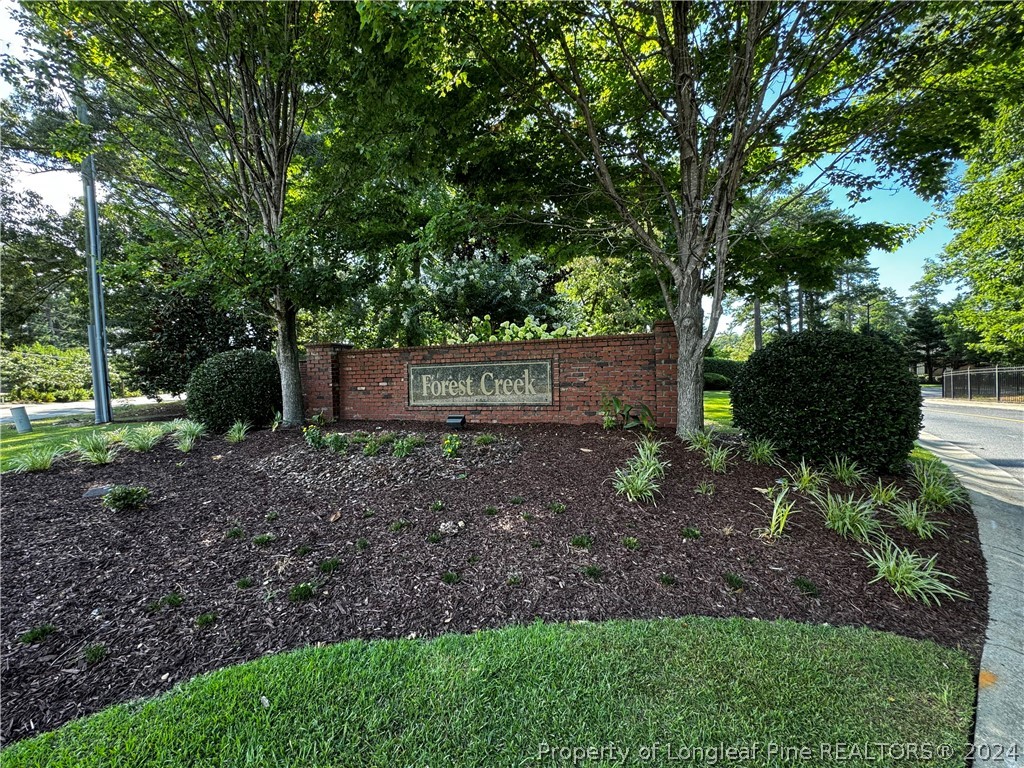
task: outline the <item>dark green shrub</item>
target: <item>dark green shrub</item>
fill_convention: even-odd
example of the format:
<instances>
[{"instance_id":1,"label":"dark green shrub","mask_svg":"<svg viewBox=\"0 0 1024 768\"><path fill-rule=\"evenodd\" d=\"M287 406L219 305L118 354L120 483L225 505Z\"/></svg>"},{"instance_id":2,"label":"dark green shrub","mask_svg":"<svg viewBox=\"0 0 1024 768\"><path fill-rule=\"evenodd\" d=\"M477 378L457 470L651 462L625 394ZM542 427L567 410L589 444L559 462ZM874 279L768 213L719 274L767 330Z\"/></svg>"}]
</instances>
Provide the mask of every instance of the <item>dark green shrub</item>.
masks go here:
<instances>
[{"instance_id":1,"label":"dark green shrub","mask_svg":"<svg viewBox=\"0 0 1024 768\"><path fill-rule=\"evenodd\" d=\"M742 361L713 357L704 357L704 373L707 374L713 373L724 377L730 380L734 380L746 364Z\"/></svg>"},{"instance_id":2,"label":"dark green shrub","mask_svg":"<svg viewBox=\"0 0 1024 768\"><path fill-rule=\"evenodd\" d=\"M149 489L143 486L115 485L103 495L102 500L103 506L115 512L127 512L140 510L150 495Z\"/></svg>"},{"instance_id":3,"label":"dark green shrub","mask_svg":"<svg viewBox=\"0 0 1024 768\"><path fill-rule=\"evenodd\" d=\"M753 438L771 438L781 453L794 460L803 458L822 467L835 456L843 456L877 472L902 470L921 426L920 388L901 351L881 337L844 331L831 330L806 332L776 339L750 358L732 384L733 423Z\"/></svg>"},{"instance_id":4,"label":"dark green shrub","mask_svg":"<svg viewBox=\"0 0 1024 768\"><path fill-rule=\"evenodd\" d=\"M272 353L252 350L233 350L212 356L197 367L188 382L187 412L190 418L203 423L213 432L225 433L235 421L247 422L255 426L264 426L270 423L276 410L281 408L280 378L277 363Z\"/></svg>"},{"instance_id":5,"label":"dark green shrub","mask_svg":"<svg viewBox=\"0 0 1024 768\"><path fill-rule=\"evenodd\" d=\"M731 385L731 380L725 376L715 373L706 373L704 375L704 390L728 390Z\"/></svg>"}]
</instances>

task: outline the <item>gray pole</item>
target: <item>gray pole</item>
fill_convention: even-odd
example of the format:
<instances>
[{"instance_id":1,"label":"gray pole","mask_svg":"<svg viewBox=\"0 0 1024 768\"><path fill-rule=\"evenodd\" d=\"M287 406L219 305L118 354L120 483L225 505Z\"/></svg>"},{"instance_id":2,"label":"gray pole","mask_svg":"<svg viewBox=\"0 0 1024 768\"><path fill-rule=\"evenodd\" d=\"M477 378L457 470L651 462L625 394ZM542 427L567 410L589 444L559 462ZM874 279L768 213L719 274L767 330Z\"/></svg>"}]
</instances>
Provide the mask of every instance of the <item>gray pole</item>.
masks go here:
<instances>
[{"instance_id":1,"label":"gray pole","mask_svg":"<svg viewBox=\"0 0 1024 768\"><path fill-rule=\"evenodd\" d=\"M107 338L105 318L105 301L102 279L99 272L101 257L98 211L96 199L94 155L90 154L83 161L81 170L82 174L85 206L88 284L90 303L90 322L88 331L95 409L95 424L108 423L112 420L107 357ZM88 124L88 117L85 105L81 100L77 102L77 117L82 124Z\"/></svg>"}]
</instances>

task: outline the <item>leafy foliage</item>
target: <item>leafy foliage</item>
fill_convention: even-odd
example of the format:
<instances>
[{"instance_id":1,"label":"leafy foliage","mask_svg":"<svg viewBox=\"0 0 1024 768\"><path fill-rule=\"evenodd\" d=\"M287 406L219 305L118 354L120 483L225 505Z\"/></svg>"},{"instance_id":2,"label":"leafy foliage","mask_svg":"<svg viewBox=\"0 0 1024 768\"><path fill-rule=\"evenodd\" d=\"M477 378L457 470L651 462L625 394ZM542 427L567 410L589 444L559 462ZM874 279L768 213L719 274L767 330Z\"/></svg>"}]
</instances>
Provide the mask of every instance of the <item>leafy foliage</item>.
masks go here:
<instances>
[{"instance_id":1,"label":"leafy foliage","mask_svg":"<svg viewBox=\"0 0 1024 768\"><path fill-rule=\"evenodd\" d=\"M269 353L249 350L235 350L217 354L204 361L193 373L189 380L187 406L189 417L205 423L212 432L225 433L235 421L244 421L256 426L264 426L270 423L275 411L281 407L281 394L278 367L273 355Z\"/></svg>"},{"instance_id":2,"label":"leafy foliage","mask_svg":"<svg viewBox=\"0 0 1024 768\"><path fill-rule=\"evenodd\" d=\"M829 491L824 496L818 495L816 499L825 518L826 526L842 536L865 544L873 537L882 532L882 526L877 518L875 508L866 500L857 498L853 493L847 496L834 495Z\"/></svg>"},{"instance_id":3,"label":"leafy foliage","mask_svg":"<svg viewBox=\"0 0 1024 768\"><path fill-rule=\"evenodd\" d=\"M832 330L807 332L775 340L753 355L732 385L733 423L755 438L771 438L782 454L822 464L838 454L875 471L902 469L921 426L920 388L900 352L891 343L873 335Z\"/></svg>"},{"instance_id":4,"label":"leafy foliage","mask_svg":"<svg viewBox=\"0 0 1024 768\"><path fill-rule=\"evenodd\" d=\"M888 538L873 549L863 552L869 564L876 571L871 583L885 580L897 595L908 597L928 605L941 603L941 599L969 599L967 594L951 586L949 582L955 581L952 576L936 568L937 555L927 558L919 554L900 547Z\"/></svg>"},{"instance_id":5,"label":"leafy foliage","mask_svg":"<svg viewBox=\"0 0 1024 768\"><path fill-rule=\"evenodd\" d=\"M103 506L115 512L127 512L140 510L150 495L149 489L143 486L115 485L103 496Z\"/></svg>"},{"instance_id":6,"label":"leafy foliage","mask_svg":"<svg viewBox=\"0 0 1024 768\"><path fill-rule=\"evenodd\" d=\"M731 385L731 380L724 376L719 374L706 372L704 375L704 390L720 391L729 389Z\"/></svg>"}]
</instances>

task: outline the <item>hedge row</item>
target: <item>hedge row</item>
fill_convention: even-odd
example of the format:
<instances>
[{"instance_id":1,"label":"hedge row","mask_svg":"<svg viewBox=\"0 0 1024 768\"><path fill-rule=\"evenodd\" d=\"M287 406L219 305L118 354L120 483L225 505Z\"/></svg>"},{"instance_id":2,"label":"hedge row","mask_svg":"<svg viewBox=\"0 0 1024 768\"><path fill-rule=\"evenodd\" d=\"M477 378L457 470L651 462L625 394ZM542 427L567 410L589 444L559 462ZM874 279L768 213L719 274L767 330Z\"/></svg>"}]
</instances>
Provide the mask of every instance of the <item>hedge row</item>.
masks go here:
<instances>
[{"instance_id":1,"label":"hedge row","mask_svg":"<svg viewBox=\"0 0 1024 768\"><path fill-rule=\"evenodd\" d=\"M88 348L63 349L50 345L36 343L31 345L23 345L8 349L0 350L0 388L13 399L38 402L63 402L86 399L92 396L91 371ZM110 385L114 397L123 397L135 394L128 389L124 360L113 356L110 360Z\"/></svg>"}]
</instances>

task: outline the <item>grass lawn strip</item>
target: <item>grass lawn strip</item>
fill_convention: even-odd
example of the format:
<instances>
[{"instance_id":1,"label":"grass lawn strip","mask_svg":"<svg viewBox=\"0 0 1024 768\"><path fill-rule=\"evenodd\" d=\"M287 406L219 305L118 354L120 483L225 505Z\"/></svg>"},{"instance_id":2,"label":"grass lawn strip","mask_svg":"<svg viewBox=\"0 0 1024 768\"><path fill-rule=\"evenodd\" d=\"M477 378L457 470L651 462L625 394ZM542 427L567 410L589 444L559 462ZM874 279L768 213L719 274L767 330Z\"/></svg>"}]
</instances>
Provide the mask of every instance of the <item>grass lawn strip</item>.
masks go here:
<instances>
[{"instance_id":1,"label":"grass lawn strip","mask_svg":"<svg viewBox=\"0 0 1024 768\"><path fill-rule=\"evenodd\" d=\"M4 766L227 765L326 766L573 764L571 760L540 756L545 744L552 749L611 745L632 750L627 764L640 764L637 749L657 742L681 750L722 745L767 750L770 744L813 748L817 765L831 763L818 757L819 744L924 744L948 749L950 757L917 763L932 766L962 766L971 725L974 690L971 663L964 653L872 630L738 619L690 619L530 625L426 640L355 641L275 655L199 677L158 698L116 706L38 737L12 745L3 752ZM644 765L704 765L706 754L679 761L664 753ZM877 759L844 760L846 766L878 765ZM806 760L773 761L777 765L808 765Z\"/></svg>"}]
</instances>

